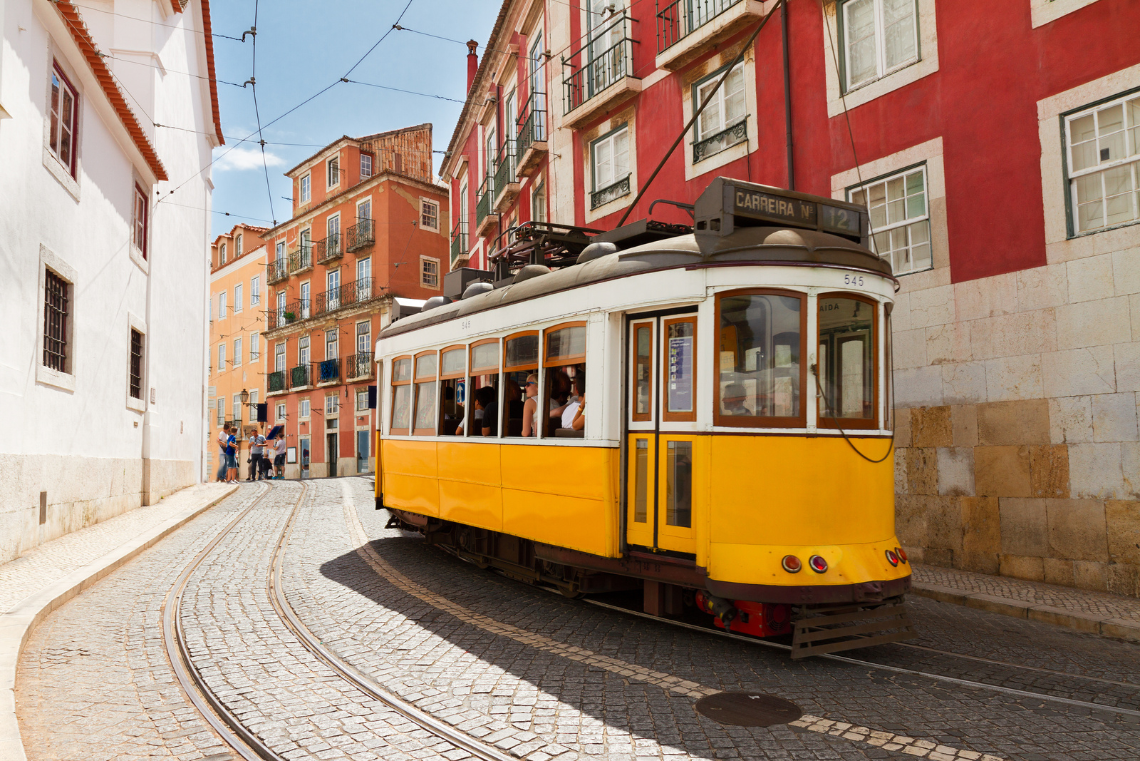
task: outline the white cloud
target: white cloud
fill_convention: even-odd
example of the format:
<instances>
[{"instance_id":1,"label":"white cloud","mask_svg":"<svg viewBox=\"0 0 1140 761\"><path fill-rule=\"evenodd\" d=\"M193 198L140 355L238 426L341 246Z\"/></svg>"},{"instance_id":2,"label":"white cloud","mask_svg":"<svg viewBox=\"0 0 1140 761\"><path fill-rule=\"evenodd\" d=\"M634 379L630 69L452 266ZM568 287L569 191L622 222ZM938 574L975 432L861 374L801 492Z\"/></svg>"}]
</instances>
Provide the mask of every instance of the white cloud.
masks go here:
<instances>
[{"instance_id":1,"label":"white cloud","mask_svg":"<svg viewBox=\"0 0 1140 761\"><path fill-rule=\"evenodd\" d=\"M261 149L257 147L242 147L235 148L221 155L214 164L215 169L219 171L233 170L231 171L261 170L263 165ZM269 167L281 166L285 163L283 158L275 154L270 150L265 150L265 164Z\"/></svg>"}]
</instances>

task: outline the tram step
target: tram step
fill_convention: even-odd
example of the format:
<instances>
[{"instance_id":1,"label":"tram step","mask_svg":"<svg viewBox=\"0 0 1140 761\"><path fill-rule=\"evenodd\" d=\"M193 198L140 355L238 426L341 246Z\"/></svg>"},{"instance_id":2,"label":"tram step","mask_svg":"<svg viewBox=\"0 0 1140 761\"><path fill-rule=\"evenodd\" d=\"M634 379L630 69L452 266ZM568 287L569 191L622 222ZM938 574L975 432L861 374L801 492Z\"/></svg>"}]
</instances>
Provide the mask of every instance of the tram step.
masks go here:
<instances>
[{"instance_id":1,"label":"tram step","mask_svg":"<svg viewBox=\"0 0 1140 761\"><path fill-rule=\"evenodd\" d=\"M901 597L876 606L850 605L804 608L798 609L793 616L794 630L791 657L796 659L893 642L917 638Z\"/></svg>"}]
</instances>

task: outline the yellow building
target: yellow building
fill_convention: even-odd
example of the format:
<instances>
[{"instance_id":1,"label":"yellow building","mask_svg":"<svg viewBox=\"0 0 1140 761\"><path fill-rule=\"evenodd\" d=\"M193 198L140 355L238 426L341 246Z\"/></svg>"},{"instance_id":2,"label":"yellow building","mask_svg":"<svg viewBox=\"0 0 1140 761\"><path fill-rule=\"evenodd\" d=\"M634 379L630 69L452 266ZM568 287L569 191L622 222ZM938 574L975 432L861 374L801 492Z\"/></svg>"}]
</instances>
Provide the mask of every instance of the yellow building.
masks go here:
<instances>
[{"instance_id":1,"label":"yellow building","mask_svg":"<svg viewBox=\"0 0 1140 761\"><path fill-rule=\"evenodd\" d=\"M240 422L245 439L251 427L257 427L257 404L265 402L265 352L266 252L261 236L267 229L239 224L227 234L219 236L211 246L209 378L208 400L209 430L206 448L211 477L215 476L220 463L217 440L219 432L226 422ZM242 478L248 477L247 450L243 448L239 471Z\"/></svg>"}]
</instances>

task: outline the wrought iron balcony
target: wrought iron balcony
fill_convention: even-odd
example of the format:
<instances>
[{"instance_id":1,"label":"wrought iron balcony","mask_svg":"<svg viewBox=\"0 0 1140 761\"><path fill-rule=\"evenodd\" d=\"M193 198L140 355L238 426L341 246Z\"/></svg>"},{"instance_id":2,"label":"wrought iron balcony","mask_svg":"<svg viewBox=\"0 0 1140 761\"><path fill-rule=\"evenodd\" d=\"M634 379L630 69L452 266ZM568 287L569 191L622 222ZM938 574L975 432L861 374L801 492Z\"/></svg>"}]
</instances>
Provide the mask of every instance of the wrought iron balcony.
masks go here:
<instances>
[{"instance_id":1,"label":"wrought iron balcony","mask_svg":"<svg viewBox=\"0 0 1140 761\"><path fill-rule=\"evenodd\" d=\"M267 310L267 330L273 330L301 320L307 319L311 316L310 303L309 299L297 299L281 308Z\"/></svg>"},{"instance_id":2,"label":"wrought iron balcony","mask_svg":"<svg viewBox=\"0 0 1140 761\"><path fill-rule=\"evenodd\" d=\"M313 244L313 255L317 263L325 263L342 257L344 252L341 245L341 237L339 233L335 233Z\"/></svg>"},{"instance_id":3,"label":"wrought iron balcony","mask_svg":"<svg viewBox=\"0 0 1140 761\"><path fill-rule=\"evenodd\" d=\"M496 212L504 212L505 208L518 194L519 184L516 176L515 149L515 141L509 139L504 141L500 148L496 162L496 168L494 182L495 195L494 206Z\"/></svg>"},{"instance_id":4,"label":"wrought iron balcony","mask_svg":"<svg viewBox=\"0 0 1140 761\"><path fill-rule=\"evenodd\" d=\"M709 157L747 140L747 114L745 117L721 131L701 140L693 142L693 163L695 164Z\"/></svg>"},{"instance_id":5,"label":"wrought iron balcony","mask_svg":"<svg viewBox=\"0 0 1140 761\"><path fill-rule=\"evenodd\" d=\"M286 375L284 371L276 371L268 374L267 382L269 393L281 392L286 389Z\"/></svg>"},{"instance_id":6,"label":"wrought iron balcony","mask_svg":"<svg viewBox=\"0 0 1140 761\"><path fill-rule=\"evenodd\" d=\"M290 372L290 388L295 389L309 387L313 385L313 377L312 366L306 363L293 367Z\"/></svg>"},{"instance_id":7,"label":"wrought iron balcony","mask_svg":"<svg viewBox=\"0 0 1140 761\"><path fill-rule=\"evenodd\" d=\"M331 358L317 363L318 381L321 384L338 382L341 378L340 358Z\"/></svg>"},{"instance_id":8,"label":"wrought iron balcony","mask_svg":"<svg viewBox=\"0 0 1140 761\"><path fill-rule=\"evenodd\" d=\"M494 177L489 174L484 179L478 190L478 198L476 208L476 234L482 234L484 227L484 221L492 216L492 211L494 191Z\"/></svg>"},{"instance_id":9,"label":"wrought iron balcony","mask_svg":"<svg viewBox=\"0 0 1140 761\"><path fill-rule=\"evenodd\" d=\"M591 210L596 209L631 192L631 175L626 175L625 177L612 184L591 193Z\"/></svg>"},{"instance_id":10,"label":"wrought iron balcony","mask_svg":"<svg viewBox=\"0 0 1140 761\"><path fill-rule=\"evenodd\" d=\"M326 291L317 295L314 301L313 317L320 316L345 308L365 303L380 295L379 288L375 285L375 278L363 278Z\"/></svg>"},{"instance_id":11,"label":"wrought iron balcony","mask_svg":"<svg viewBox=\"0 0 1140 761\"><path fill-rule=\"evenodd\" d=\"M267 283L272 284L286 280L289 274L288 267L288 258L282 257L268 263L267 268Z\"/></svg>"},{"instance_id":12,"label":"wrought iron balcony","mask_svg":"<svg viewBox=\"0 0 1140 761\"><path fill-rule=\"evenodd\" d=\"M372 219L360 219L357 224L348 228L346 232L346 248L348 252L354 252L373 245L375 241L374 234L374 223Z\"/></svg>"},{"instance_id":13,"label":"wrought iron balcony","mask_svg":"<svg viewBox=\"0 0 1140 761\"><path fill-rule=\"evenodd\" d=\"M459 258L467 255L469 251L466 220L459 220L451 234L452 239L451 246L451 267L454 268Z\"/></svg>"},{"instance_id":14,"label":"wrought iron balcony","mask_svg":"<svg viewBox=\"0 0 1140 761\"><path fill-rule=\"evenodd\" d=\"M733 35L746 25L763 15L763 4L758 0L656 0L657 54L656 62L659 67L674 71L680 69L718 43Z\"/></svg>"},{"instance_id":15,"label":"wrought iron balcony","mask_svg":"<svg viewBox=\"0 0 1140 761\"><path fill-rule=\"evenodd\" d=\"M312 258L312 246L309 242L300 245L292 250L289 255L288 266L289 274L295 274L311 268L313 263Z\"/></svg>"},{"instance_id":16,"label":"wrought iron balcony","mask_svg":"<svg viewBox=\"0 0 1140 761\"><path fill-rule=\"evenodd\" d=\"M601 23L597 29L591 31L589 39L585 45L563 60L564 83L564 114L568 115L625 78L632 76L632 40L629 35L630 16L622 12ZM579 57L584 60L584 64L573 63Z\"/></svg>"},{"instance_id":17,"label":"wrought iron balcony","mask_svg":"<svg viewBox=\"0 0 1140 761\"><path fill-rule=\"evenodd\" d=\"M527 176L537 163L541 153L546 152L547 130L546 93L534 91L520 109L517 125L516 154L518 166L517 170L518 176Z\"/></svg>"},{"instance_id":18,"label":"wrought iron balcony","mask_svg":"<svg viewBox=\"0 0 1140 761\"><path fill-rule=\"evenodd\" d=\"M372 352L359 352L346 358L345 358L347 378L354 380L368 378L372 377L373 367L374 365Z\"/></svg>"}]
</instances>

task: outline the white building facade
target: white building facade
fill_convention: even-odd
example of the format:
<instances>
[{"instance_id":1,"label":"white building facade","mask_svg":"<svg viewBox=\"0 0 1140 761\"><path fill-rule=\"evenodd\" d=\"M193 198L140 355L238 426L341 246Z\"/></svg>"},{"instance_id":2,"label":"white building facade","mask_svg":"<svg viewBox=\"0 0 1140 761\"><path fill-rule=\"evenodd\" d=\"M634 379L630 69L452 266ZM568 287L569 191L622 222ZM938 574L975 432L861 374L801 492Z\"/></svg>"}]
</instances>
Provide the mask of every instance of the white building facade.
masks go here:
<instances>
[{"instance_id":1,"label":"white building facade","mask_svg":"<svg viewBox=\"0 0 1140 761\"><path fill-rule=\"evenodd\" d=\"M144 505L204 478L204 462L208 260L211 189L208 166L213 148L222 142L214 73L208 0L105 0L79 7L63 0L0 0L0 209L0 316L8 329L0 333L0 412L5 434L0 440L0 563L11 559L40 543Z\"/></svg>"}]
</instances>

